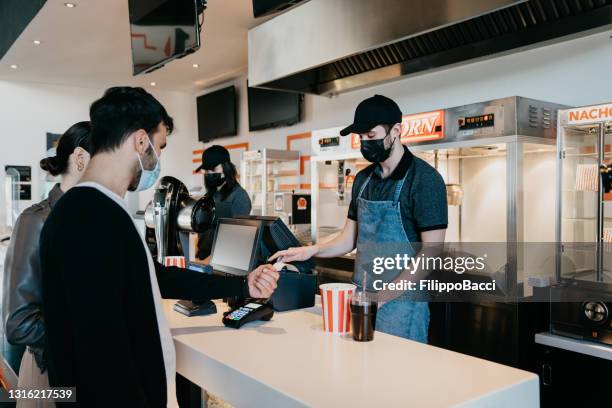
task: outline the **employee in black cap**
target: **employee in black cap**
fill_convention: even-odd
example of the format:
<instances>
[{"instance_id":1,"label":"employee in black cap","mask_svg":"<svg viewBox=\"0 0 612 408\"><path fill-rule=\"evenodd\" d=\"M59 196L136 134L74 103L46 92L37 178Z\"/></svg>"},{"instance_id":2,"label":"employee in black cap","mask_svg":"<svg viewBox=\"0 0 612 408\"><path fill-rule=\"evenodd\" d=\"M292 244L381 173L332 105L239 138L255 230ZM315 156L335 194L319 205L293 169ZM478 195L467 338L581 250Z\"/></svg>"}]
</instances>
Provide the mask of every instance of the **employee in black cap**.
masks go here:
<instances>
[{"instance_id":1,"label":"employee in black cap","mask_svg":"<svg viewBox=\"0 0 612 408\"><path fill-rule=\"evenodd\" d=\"M361 287L363 283L362 273L357 271L360 265L370 265L366 274L371 277L372 257L394 258L400 249L411 256L415 256L425 242L443 243L448 222L446 191L445 183L439 173L430 165L414 155L400 142L402 113L395 101L381 95L376 95L361 102L355 110L354 123L339 132L343 136L354 133L359 135L361 140L361 154L372 164L357 174L352 189L352 199L342 234L332 241L311 246L290 249L277 252L270 260L278 259L284 262L305 260L313 256L322 257L334 257L343 255L357 248L359 262L353 277L354 283ZM407 292L384 303L377 313L376 330L422 342L427 342L429 319L428 303L411 300ZM399 276L396 272L386 279L393 282ZM365 286L371 291L372 279L368 277Z\"/></svg>"},{"instance_id":2,"label":"employee in black cap","mask_svg":"<svg viewBox=\"0 0 612 408\"><path fill-rule=\"evenodd\" d=\"M204 182L206 189L206 195L211 196L214 200L217 217L230 218L241 215L249 215L251 210L251 201L248 194L240 184L237 179L237 171L235 166L230 160L230 156L228 150L222 146L218 145L213 145L205 150L202 155L202 164L195 171L204 170ZM212 232L204 233L200 238L198 246L198 259L204 259L210 255L213 235Z\"/></svg>"}]
</instances>

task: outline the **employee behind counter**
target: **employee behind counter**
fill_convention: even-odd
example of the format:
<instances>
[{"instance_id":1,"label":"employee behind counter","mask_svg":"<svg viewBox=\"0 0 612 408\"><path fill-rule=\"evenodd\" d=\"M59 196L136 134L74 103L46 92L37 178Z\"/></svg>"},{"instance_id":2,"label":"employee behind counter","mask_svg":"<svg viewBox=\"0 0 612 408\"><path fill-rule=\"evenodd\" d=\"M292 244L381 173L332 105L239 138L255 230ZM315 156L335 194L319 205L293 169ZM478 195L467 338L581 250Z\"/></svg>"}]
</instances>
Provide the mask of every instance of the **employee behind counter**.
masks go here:
<instances>
[{"instance_id":1,"label":"employee behind counter","mask_svg":"<svg viewBox=\"0 0 612 408\"><path fill-rule=\"evenodd\" d=\"M440 174L430 165L410 152L401 142L402 111L394 101L381 95L376 95L361 102L356 109L353 123L340 132L343 137L355 132L361 138L361 153L371 164L356 175L347 220L341 235L331 242L279 251L269 261L279 260L285 262L303 261L312 257L332 257L344 255L355 248L365 264L371 263L372 251L367 247L376 247L378 251L375 256L394 257L393 247L401 246L412 250L411 256L415 255L414 248L425 242L443 243L448 222L446 187ZM426 343L429 323L429 310L427 302L415 302L401 296L384 304L377 312L376 330ZM354 274L353 282L361 288L360 274Z\"/></svg>"},{"instance_id":2,"label":"employee behind counter","mask_svg":"<svg viewBox=\"0 0 612 408\"><path fill-rule=\"evenodd\" d=\"M248 194L238 181L236 167L230 160L230 156L228 150L222 146L218 145L213 145L205 150L202 155L202 163L195 172L204 171L204 184L206 188L206 196L212 196L215 204L215 210L218 218L230 218L243 215L246 216L250 214L251 208L251 201ZM197 258L205 261L210 255L214 234L214 227L199 236Z\"/></svg>"}]
</instances>

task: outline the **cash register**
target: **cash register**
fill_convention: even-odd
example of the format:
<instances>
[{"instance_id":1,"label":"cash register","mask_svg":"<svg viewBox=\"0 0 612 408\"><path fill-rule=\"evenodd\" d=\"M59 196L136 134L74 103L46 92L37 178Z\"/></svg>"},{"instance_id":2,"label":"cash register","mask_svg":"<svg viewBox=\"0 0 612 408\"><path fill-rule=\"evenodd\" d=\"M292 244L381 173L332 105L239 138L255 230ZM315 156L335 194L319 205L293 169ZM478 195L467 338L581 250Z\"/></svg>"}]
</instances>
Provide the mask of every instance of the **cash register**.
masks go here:
<instances>
[{"instance_id":1,"label":"cash register","mask_svg":"<svg viewBox=\"0 0 612 408\"><path fill-rule=\"evenodd\" d=\"M251 216L236 218L223 218L219 220L213 240L210 264L214 273L219 273L237 276L245 276L261 264L266 263L269 256L278 250L300 245L280 218ZM229 327L239 328L250 321L270 319L274 312L313 306L317 284L316 278L312 273L311 260L293 265L276 265L281 275L276 291L270 299L236 299L232 302L228 302L232 308L223 318L223 323Z\"/></svg>"}]
</instances>

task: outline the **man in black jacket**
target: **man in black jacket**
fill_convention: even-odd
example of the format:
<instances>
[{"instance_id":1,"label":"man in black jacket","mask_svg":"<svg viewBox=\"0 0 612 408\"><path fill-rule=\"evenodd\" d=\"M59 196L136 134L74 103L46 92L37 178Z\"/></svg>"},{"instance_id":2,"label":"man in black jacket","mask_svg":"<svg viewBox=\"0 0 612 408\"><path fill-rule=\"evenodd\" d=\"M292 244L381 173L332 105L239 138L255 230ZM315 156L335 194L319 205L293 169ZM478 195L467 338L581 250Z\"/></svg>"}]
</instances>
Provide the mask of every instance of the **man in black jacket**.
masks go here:
<instances>
[{"instance_id":1,"label":"man in black jacket","mask_svg":"<svg viewBox=\"0 0 612 408\"><path fill-rule=\"evenodd\" d=\"M245 278L213 276L176 268L165 268L154 261L127 210L123 198L127 191L140 191L152 187L159 175L161 152L173 127L172 119L158 101L142 88L110 88L102 98L92 104L90 111L92 130L92 158L81 183L64 195L48 218L41 235L41 256L43 287L43 312L47 329L47 345L50 385L55 386L75 386L79 406L104 406L157 407L176 406L175 385L175 358L173 342L159 297L188 299L219 298L232 296L269 297L276 287L278 274L269 264L259 267Z\"/></svg>"}]
</instances>

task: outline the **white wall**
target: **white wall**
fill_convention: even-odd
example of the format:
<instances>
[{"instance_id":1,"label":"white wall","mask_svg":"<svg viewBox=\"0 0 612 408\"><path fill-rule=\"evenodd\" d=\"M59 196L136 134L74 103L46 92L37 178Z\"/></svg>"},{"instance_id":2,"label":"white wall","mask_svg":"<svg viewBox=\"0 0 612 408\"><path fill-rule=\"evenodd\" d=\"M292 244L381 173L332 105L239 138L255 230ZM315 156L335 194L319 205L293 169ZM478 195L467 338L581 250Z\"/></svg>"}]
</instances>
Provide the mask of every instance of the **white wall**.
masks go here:
<instances>
[{"instance_id":1,"label":"white wall","mask_svg":"<svg viewBox=\"0 0 612 408\"><path fill-rule=\"evenodd\" d=\"M29 83L0 81L0 226L5 225L4 166L8 164L32 166L32 201L21 203L22 209L39 200L43 191L42 180L45 174L38 166L40 159L44 157L46 152L46 132L61 133L74 123L88 119L89 105L103 94L104 89L59 86ZM196 139L194 126L195 120L195 109L190 95L179 93L154 91L155 96L162 102L175 118L177 130L171 138L164 156L162 174L184 179L190 177L192 166L190 153L193 143ZM138 200L131 200L135 207ZM166 159L166 155L174 159ZM139 201L143 202L146 196Z\"/></svg>"},{"instance_id":2,"label":"white wall","mask_svg":"<svg viewBox=\"0 0 612 408\"><path fill-rule=\"evenodd\" d=\"M0 187L0 225L4 225L5 219L4 183L5 179L4 166L8 164L15 165L24 165L32 167L32 195L33 201L38 201L42 190L40 181L43 175L37 163L45 156L46 148L46 132L61 133L73 123L88 119L88 105L101 92L89 89L48 86L0 81ZM27 206L32 202L20 203Z\"/></svg>"}]
</instances>

